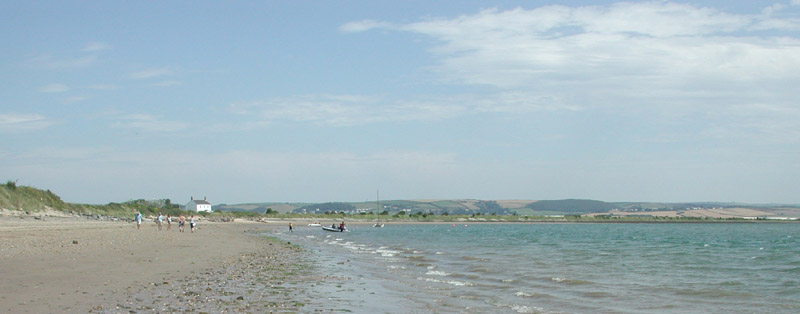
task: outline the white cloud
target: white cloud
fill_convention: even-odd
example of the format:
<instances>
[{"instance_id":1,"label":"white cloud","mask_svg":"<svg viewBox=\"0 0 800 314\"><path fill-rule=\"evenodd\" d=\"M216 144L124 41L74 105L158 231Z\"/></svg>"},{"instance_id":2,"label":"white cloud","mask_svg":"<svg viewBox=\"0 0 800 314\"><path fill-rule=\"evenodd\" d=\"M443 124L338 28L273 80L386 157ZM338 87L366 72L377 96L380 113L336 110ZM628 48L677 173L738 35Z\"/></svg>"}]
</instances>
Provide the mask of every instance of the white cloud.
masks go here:
<instances>
[{"instance_id":1,"label":"white cloud","mask_svg":"<svg viewBox=\"0 0 800 314\"><path fill-rule=\"evenodd\" d=\"M134 79L145 79L154 78L172 75L174 72L166 68L151 68L145 69L140 71L134 72L130 74L130 77Z\"/></svg>"},{"instance_id":2,"label":"white cloud","mask_svg":"<svg viewBox=\"0 0 800 314\"><path fill-rule=\"evenodd\" d=\"M43 86L39 88L39 91L45 93L60 93L69 91L70 89L68 86L60 83L53 83L55 84L51 84Z\"/></svg>"},{"instance_id":3,"label":"white cloud","mask_svg":"<svg viewBox=\"0 0 800 314\"><path fill-rule=\"evenodd\" d=\"M508 89L531 88L541 90L598 88L602 89L617 88L639 90L687 87L700 80L722 85L737 81L784 80L798 80L800 74L800 39L789 37L758 37L750 34L751 30L765 27L761 16L729 14L712 9L665 2L645 2L583 7L552 6L504 11L493 9L449 19L433 19L385 28L423 34L435 39L439 42L432 51L442 61L436 68L448 82L488 85ZM770 18L774 30L794 30L791 19ZM379 22L356 22L346 28L353 31L373 29L385 25Z\"/></svg>"},{"instance_id":4,"label":"white cloud","mask_svg":"<svg viewBox=\"0 0 800 314\"><path fill-rule=\"evenodd\" d=\"M100 51L107 50L112 48L112 46L108 44L100 42L92 42L88 44L87 45L87 46L82 49L82 51L87 52L95 52Z\"/></svg>"},{"instance_id":5,"label":"white cloud","mask_svg":"<svg viewBox=\"0 0 800 314\"><path fill-rule=\"evenodd\" d=\"M46 128L53 124L45 117L39 114L0 114L0 131L8 131L13 132L38 130Z\"/></svg>"},{"instance_id":6,"label":"white cloud","mask_svg":"<svg viewBox=\"0 0 800 314\"><path fill-rule=\"evenodd\" d=\"M146 132L173 132L183 130L189 126L186 123L178 121L173 121L165 120L160 117L147 114L130 114L128 115L120 116L118 121L111 126L121 128L131 128Z\"/></svg>"}]
</instances>

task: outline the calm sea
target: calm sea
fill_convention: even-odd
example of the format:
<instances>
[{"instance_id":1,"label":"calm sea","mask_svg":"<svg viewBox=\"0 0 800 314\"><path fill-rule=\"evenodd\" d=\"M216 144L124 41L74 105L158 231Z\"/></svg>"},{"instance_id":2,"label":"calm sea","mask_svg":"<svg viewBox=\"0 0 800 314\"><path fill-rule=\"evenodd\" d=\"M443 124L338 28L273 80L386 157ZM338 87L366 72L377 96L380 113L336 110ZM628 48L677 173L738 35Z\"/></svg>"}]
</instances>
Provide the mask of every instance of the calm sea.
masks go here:
<instances>
[{"instance_id":1,"label":"calm sea","mask_svg":"<svg viewBox=\"0 0 800 314\"><path fill-rule=\"evenodd\" d=\"M382 229L369 226L351 226L351 232L341 233L326 232L317 227L297 227L294 232L281 231L278 235L316 251L318 269L336 278L347 278L328 285L317 285L324 302L353 312L518 313L800 313L800 224L767 223L737 224L460 224L388 225Z\"/></svg>"}]
</instances>

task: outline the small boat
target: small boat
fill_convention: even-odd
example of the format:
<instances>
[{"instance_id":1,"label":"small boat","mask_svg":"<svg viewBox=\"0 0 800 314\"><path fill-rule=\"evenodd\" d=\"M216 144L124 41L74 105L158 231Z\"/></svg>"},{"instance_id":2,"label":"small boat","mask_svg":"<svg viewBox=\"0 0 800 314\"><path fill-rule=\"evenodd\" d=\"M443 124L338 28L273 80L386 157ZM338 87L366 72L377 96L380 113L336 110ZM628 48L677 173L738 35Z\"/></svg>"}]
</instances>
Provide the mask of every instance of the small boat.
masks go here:
<instances>
[{"instance_id":1,"label":"small boat","mask_svg":"<svg viewBox=\"0 0 800 314\"><path fill-rule=\"evenodd\" d=\"M329 227L325 226L327 227L322 227L322 229L326 231L337 232L341 232L348 231L348 229L346 227L342 229L340 229L337 227Z\"/></svg>"}]
</instances>

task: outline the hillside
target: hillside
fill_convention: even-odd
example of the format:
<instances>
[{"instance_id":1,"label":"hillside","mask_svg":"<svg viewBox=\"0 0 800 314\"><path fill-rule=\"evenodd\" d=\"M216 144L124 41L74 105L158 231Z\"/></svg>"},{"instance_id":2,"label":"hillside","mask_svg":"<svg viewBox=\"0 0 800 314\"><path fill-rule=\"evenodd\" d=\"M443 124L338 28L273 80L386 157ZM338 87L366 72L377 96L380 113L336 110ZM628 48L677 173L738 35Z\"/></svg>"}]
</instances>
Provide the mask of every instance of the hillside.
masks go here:
<instances>
[{"instance_id":1,"label":"hillside","mask_svg":"<svg viewBox=\"0 0 800 314\"><path fill-rule=\"evenodd\" d=\"M171 203L168 199L160 200L133 200L121 203L111 203L104 205L76 204L64 202L59 196L49 190L43 190L27 186L17 186L15 182L9 181L5 184L0 186L0 208L4 211L19 211L30 214L84 215L124 218L131 218L137 211L146 216L155 215L160 212L166 214L177 214L181 212L178 206Z\"/></svg>"},{"instance_id":2,"label":"hillside","mask_svg":"<svg viewBox=\"0 0 800 314\"><path fill-rule=\"evenodd\" d=\"M229 211L243 211L257 213L264 213L270 210L277 213L316 214L335 213L356 214L377 213L394 214L471 215L476 214L534 216L561 215L608 215L631 216L683 216L690 217L715 213L724 217L728 215L718 213L730 210L733 216L746 213L759 214L755 216L800 216L800 207L793 205L752 205L731 203L709 202L667 203L637 202L607 202L595 200L576 199L556 200L486 200L464 199L452 200L432 199L422 200L382 200L378 209L376 202L336 202L314 203L263 203L214 206L214 210ZM741 211L742 207L752 211Z\"/></svg>"}]
</instances>

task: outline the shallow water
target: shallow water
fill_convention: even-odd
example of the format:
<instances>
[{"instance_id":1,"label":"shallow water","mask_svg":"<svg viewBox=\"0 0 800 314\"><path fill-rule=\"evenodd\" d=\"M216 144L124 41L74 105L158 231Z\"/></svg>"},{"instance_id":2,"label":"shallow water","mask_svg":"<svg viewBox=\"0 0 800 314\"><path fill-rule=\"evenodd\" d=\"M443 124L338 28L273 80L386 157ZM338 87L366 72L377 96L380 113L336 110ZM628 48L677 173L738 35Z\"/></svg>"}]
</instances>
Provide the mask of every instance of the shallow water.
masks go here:
<instances>
[{"instance_id":1,"label":"shallow water","mask_svg":"<svg viewBox=\"0 0 800 314\"><path fill-rule=\"evenodd\" d=\"M320 252L320 271L340 274L352 280L322 292L334 301L357 300L349 303L353 312L529 313L799 313L800 306L800 224L484 224L462 225L388 225L382 229L369 226L351 226L351 232L333 233L310 227L295 228L294 233L282 232L280 236Z\"/></svg>"}]
</instances>

